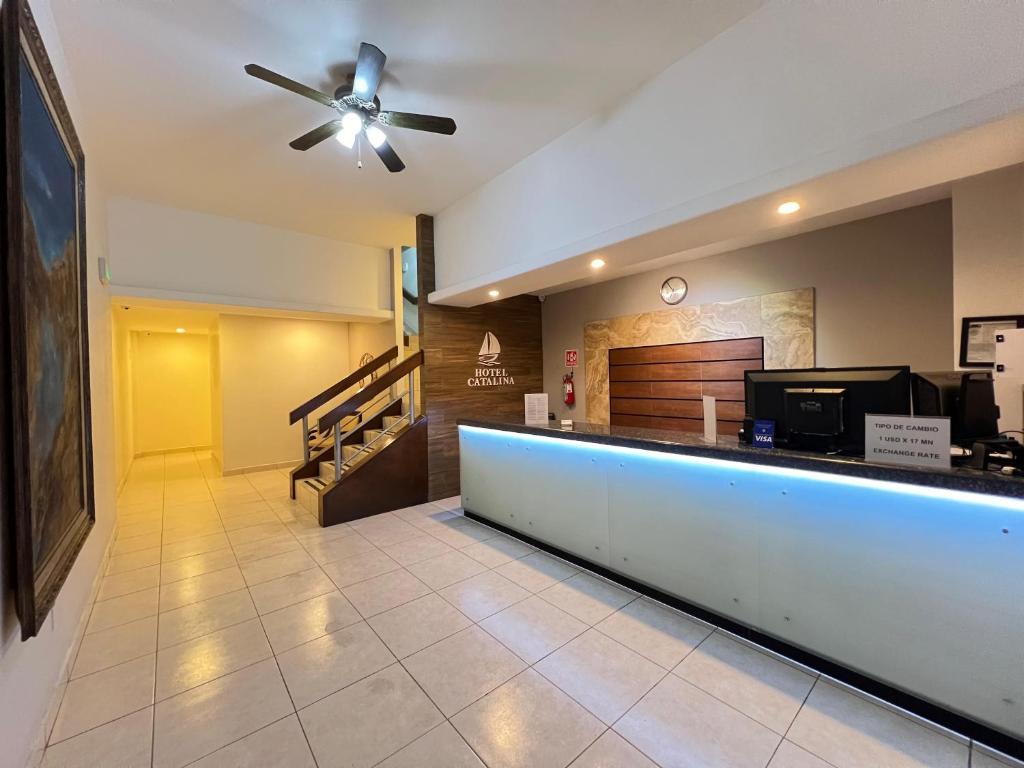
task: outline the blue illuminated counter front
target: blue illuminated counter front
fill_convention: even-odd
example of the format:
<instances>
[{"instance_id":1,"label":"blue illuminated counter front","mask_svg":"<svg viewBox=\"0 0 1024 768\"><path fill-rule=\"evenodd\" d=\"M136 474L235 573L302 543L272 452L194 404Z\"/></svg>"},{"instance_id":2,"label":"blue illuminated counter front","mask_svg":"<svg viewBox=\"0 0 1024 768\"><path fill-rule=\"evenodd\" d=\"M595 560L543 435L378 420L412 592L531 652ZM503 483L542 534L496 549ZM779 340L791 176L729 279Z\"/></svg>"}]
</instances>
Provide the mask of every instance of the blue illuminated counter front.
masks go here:
<instances>
[{"instance_id":1,"label":"blue illuminated counter front","mask_svg":"<svg viewBox=\"0 0 1024 768\"><path fill-rule=\"evenodd\" d=\"M1016 740L1024 739L1024 481L970 471L928 472L747 447L727 439L712 445L688 434L576 424L574 430L466 420L459 425L462 499L465 510L882 684Z\"/></svg>"}]
</instances>

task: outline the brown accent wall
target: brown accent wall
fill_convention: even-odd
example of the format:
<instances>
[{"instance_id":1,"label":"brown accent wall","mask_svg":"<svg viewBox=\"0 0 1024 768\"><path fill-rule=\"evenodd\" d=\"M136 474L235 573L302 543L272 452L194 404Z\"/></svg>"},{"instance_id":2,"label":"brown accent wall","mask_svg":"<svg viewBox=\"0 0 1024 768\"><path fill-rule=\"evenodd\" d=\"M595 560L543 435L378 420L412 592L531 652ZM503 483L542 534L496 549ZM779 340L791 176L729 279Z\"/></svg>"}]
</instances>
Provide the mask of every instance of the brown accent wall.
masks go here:
<instances>
[{"instance_id":1,"label":"brown accent wall","mask_svg":"<svg viewBox=\"0 0 1024 768\"><path fill-rule=\"evenodd\" d=\"M702 433L704 426L702 395L716 397L719 434L737 435L744 416L744 371L763 369L764 339L755 338L618 348L608 350L609 366L610 417L611 425L647 427Z\"/></svg>"},{"instance_id":2,"label":"brown accent wall","mask_svg":"<svg viewBox=\"0 0 1024 768\"><path fill-rule=\"evenodd\" d=\"M426 356L421 375L421 393L428 420L428 459L430 499L444 498L460 493L457 424L459 418L504 418L522 420L524 413L524 394L543 392L543 370L541 304L535 296L523 296L488 302L470 309L429 304L425 298L435 289L433 217L419 214L416 221L419 292L420 345ZM471 386L467 383L481 366L478 355L487 331L495 335L501 347L498 363L490 370L503 370L515 383L496 386Z\"/></svg>"}]
</instances>

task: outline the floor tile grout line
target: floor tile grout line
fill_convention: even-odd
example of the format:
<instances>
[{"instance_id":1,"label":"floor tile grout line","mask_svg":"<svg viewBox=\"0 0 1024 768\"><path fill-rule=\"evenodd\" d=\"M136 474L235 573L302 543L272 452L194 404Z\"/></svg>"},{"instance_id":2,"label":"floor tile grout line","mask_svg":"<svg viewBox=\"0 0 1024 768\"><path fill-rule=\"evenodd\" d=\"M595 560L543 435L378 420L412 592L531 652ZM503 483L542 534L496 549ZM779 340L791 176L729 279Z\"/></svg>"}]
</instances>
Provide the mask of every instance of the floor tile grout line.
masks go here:
<instances>
[{"instance_id":1,"label":"floor tile grout line","mask_svg":"<svg viewBox=\"0 0 1024 768\"><path fill-rule=\"evenodd\" d=\"M226 677L235 672L241 671L273 658L282 682L292 704L292 712L284 717L289 717L293 715L297 715L297 710L295 709L294 702L291 697L290 691L288 690L286 682L278 664L268 637L262 623L260 615L257 612L256 616L246 619L245 621L230 625L214 631L183 642L166 647L168 648L172 648L179 645L208 636L224 629L228 629L237 626L239 626L246 621L256 620L259 621L260 626L268 645L271 655L259 660L243 666L231 671L205 681L197 685L176 693L163 699L159 702L156 701L156 694L155 690L157 681L155 674L154 679L154 706L153 726L154 730L153 743L153 750L155 750L155 738L156 716L156 705L163 701L167 701L204 685ZM194 763L223 748L236 741L239 741L255 733L263 728L273 724L285 718L279 718L279 719L260 727L253 731L244 735L238 739L229 743L221 746L211 752L201 756L190 762L189 764ZM249 593L248 587L244 587L249 597L251 603L254 602L252 599L251 593ZM151 765L155 758L155 754L151 759ZM237 592L243 590L234 590ZM158 655L160 650L158 646ZM232 553L234 554L233 548Z\"/></svg>"},{"instance_id":2,"label":"floor tile grout line","mask_svg":"<svg viewBox=\"0 0 1024 768\"><path fill-rule=\"evenodd\" d=\"M117 722L152 708L153 704L148 704L139 708L118 716L108 721L90 727L82 731L55 742L51 741L47 743L46 748L48 750L52 747L66 743L81 736Z\"/></svg>"},{"instance_id":3,"label":"floor tile grout line","mask_svg":"<svg viewBox=\"0 0 1024 768\"><path fill-rule=\"evenodd\" d=\"M249 733L243 735L229 742L182 765L181 768L187 768L195 765L201 761L227 748L244 740L250 736L252 736L267 728L269 728L291 717L296 717L296 713L292 712L277 719Z\"/></svg>"},{"instance_id":4,"label":"floor tile grout line","mask_svg":"<svg viewBox=\"0 0 1024 768\"><path fill-rule=\"evenodd\" d=\"M153 685L151 699L152 713L151 718L150 763L151 768L155 762L155 736L157 720L156 695L156 689L159 666L159 656L160 620L160 593L159 586L161 582L161 571L158 571L157 621L156 648L153 665ZM166 456L164 456L163 469L161 507L161 563L162 559L164 537L163 530L163 522L166 517Z\"/></svg>"}]
</instances>

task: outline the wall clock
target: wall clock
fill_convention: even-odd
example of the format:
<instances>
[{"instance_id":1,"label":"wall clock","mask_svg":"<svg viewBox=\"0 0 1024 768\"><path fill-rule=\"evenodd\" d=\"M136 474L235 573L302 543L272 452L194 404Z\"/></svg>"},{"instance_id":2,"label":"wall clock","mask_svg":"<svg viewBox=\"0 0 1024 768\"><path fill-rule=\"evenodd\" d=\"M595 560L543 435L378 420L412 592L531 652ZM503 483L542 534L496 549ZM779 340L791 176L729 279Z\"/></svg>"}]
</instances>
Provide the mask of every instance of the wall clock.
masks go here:
<instances>
[{"instance_id":1,"label":"wall clock","mask_svg":"<svg viewBox=\"0 0 1024 768\"><path fill-rule=\"evenodd\" d=\"M676 305L682 302L686 297L688 290L687 282L682 277L674 276L665 280L661 287L661 298L667 304L672 305Z\"/></svg>"}]
</instances>

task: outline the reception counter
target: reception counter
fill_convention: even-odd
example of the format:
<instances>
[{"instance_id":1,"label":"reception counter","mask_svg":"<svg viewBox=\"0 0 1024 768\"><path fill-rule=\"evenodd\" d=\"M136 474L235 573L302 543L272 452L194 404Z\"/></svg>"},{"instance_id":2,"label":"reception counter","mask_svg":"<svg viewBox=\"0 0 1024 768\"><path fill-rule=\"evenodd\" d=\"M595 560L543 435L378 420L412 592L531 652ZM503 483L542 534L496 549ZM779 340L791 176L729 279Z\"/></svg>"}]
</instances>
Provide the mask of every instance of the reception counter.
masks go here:
<instances>
[{"instance_id":1,"label":"reception counter","mask_svg":"<svg viewBox=\"0 0 1024 768\"><path fill-rule=\"evenodd\" d=\"M929 471L868 464L863 461L749 447L725 437L710 445L699 435L576 423L573 430L483 421L463 421L459 424L462 500L466 511L722 619L727 626L740 627L900 694L907 694L920 712L951 715L944 721L992 741L1008 740L1016 753L1024 736L1024 480L970 470Z\"/></svg>"}]
</instances>

